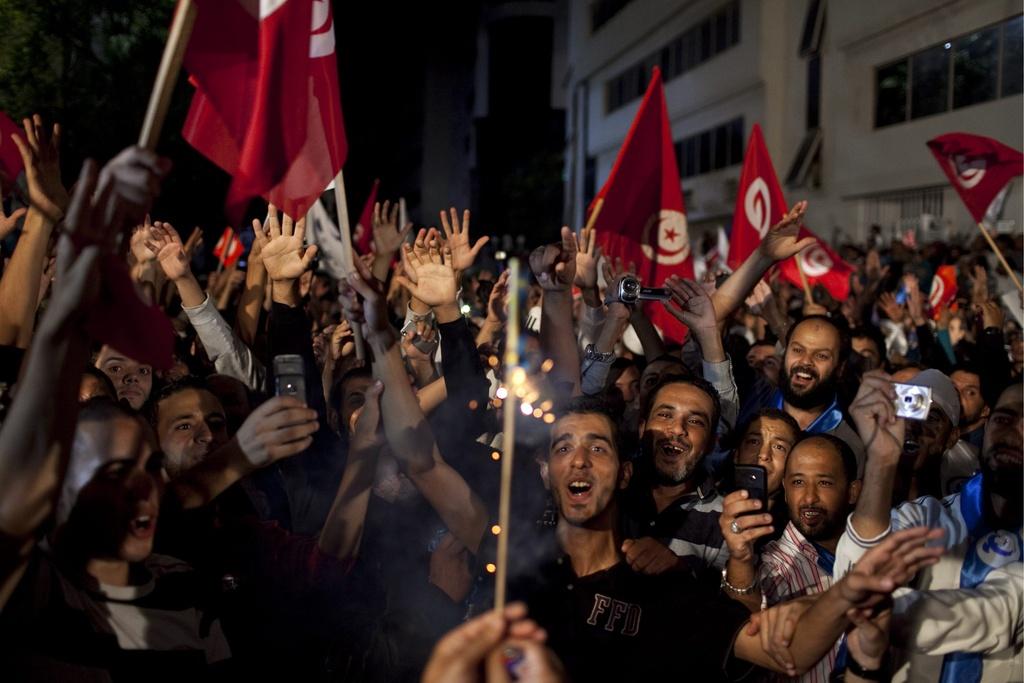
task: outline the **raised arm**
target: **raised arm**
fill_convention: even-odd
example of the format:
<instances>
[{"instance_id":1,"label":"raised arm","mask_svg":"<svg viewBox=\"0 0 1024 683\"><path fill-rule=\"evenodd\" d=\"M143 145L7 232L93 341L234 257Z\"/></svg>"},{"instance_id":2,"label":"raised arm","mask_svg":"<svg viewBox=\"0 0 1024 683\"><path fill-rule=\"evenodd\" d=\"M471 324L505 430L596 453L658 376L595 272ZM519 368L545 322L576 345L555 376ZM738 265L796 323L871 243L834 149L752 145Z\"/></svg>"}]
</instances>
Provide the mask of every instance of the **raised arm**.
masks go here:
<instances>
[{"instance_id":1,"label":"raised arm","mask_svg":"<svg viewBox=\"0 0 1024 683\"><path fill-rule=\"evenodd\" d=\"M385 297L380 282L375 280L364 264L356 263L357 272L350 275L341 297L348 319L357 323L366 320L374 376L385 385L381 405L385 435L393 453L406 474L460 542L475 553L479 546L487 523L487 512L483 504L462 477L443 460L429 425L410 387L397 343L397 335L388 322ZM451 260L451 251L446 247L441 254L436 248L431 249L426 264L413 255L409 260L415 283L403 277L402 282L413 294L435 310L440 318L459 316L455 295L455 278Z\"/></svg>"},{"instance_id":2,"label":"raised arm","mask_svg":"<svg viewBox=\"0 0 1024 683\"><path fill-rule=\"evenodd\" d=\"M910 580L919 569L936 563L944 551L943 547L927 547L928 543L941 537L941 530L931 530L925 527L917 527L893 534L884 542L866 553L853 570L815 601L795 623L787 624L791 636L783 639L780 648L767 648L757 636L755 629L744 629L736 639L735 656L768 669L791 676L801 675L809 670L829 651L845 630L856 610L867 610L881 603L899 586Z\"/></svg>"},{"instance_id":3,"label":"raised arm","mask_svg":"<svg viewBox=\"0 0 1024 683\"><path fill-rule=\"evenodd\" d=\"M412 223L408 223L400 229L398 225L399 215L399 207L398 203L391 205L389 201L385 201L382 206L380 202L375 203L372 216L373 245L374 244L372 271L374 277L381 281L386 282L392 262L412 228Z\"/></svg>"},{"instance_id":4,"label":"raised arm","mask_svg":"<svg viewBox=\"0 0 1024 683\"><path fill-rule=\"evenodd\" d=\"M580 366L573 325L571 288L575 278L577 242L573 233L568 227L563 226L561 230L561 242L540 247L534 250L529 259L530 267L539 284L544 291L540 332L540 344L545 357L550 358L554 363L549 377L570 386L572 396L580 392Z\"/></svg>"},{"instance_id":5,"label":"raised arm","mask_svg":"<svg viewBox=\"0 0 1024 683\"><path fill-rule=\"evenodd\" d=\"M22 227L22 232L10 261L0 281L0 345L28 348L31 340L42 273L47 260L47 249L54 225L62 218L67 207L68 195L60 180L59 154L60 126L56 123L50 132L44 126L39 114L23 121L25 136L12 135L10 139L17 147L24 163L28 185L30 205Z\"/></svg>"},{"instance_id":6,"label":"raised arm","mask_svg":"<svg viewBox=\"0 0 1024 683\"><path fill-rule=\"evenodd\" d=\"M268 276L262 260L262 243L254 241L248 257L246 275L243 291L239 299L236 320L236 330L241 341L250 347L254 344L258 327L265 289L268 283ZM258 220L254 219L254 226L259 224Z\"/></svg>"},{"instance_id":7,"label":"raised arm","mask_svg":"<svg viewBox=\"0 0 1024 683\"><path fill-rule=\"evenodd\" d=\"M807 201L801 201L794 205L790 211L774 226L767 231L758 247L716 291L713 300L718 320L728 319L752 291L757 283L774 263L793 256L816 241L813 237L798 239L799 226L807 207Z\"/></svg>"}]
</instances>

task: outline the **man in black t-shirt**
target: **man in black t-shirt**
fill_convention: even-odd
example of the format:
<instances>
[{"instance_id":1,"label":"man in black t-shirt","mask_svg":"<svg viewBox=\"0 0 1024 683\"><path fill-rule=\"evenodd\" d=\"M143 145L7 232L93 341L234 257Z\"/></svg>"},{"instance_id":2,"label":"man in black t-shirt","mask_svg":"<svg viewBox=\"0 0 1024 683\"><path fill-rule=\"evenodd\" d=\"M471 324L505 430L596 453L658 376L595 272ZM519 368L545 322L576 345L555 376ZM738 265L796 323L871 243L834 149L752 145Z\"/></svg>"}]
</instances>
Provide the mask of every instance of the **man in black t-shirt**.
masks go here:
<instances>
[{"instance_id":1,"label":"man in black t-shirt","mask_svg":"<svg viewBox=\"0 0 1024 683\"><path fill-rule=\"evenodd\" d=\"M659 680L684 674L690 680L722 680L740 675L751 663L793 676L806 670L825 654L847 626L846 611L874 604L935 556L937 551L923 548L929 537L927 530L913 530L899 538L826 593L799 618L789 651L768 655L754 629L744 629L751 615L740 605L684 571L652 576L636 573L624 562L618 530L618 494L628 485L632 463L621 461L617 423L600 401L585 398L575 400L552 426L549 452L540 472L558 510L557 541L563 555L511 589L512 597L528 602L530 616L548 631L548 645L560 656L572 680Z\"/></svg>"}]
</instances>

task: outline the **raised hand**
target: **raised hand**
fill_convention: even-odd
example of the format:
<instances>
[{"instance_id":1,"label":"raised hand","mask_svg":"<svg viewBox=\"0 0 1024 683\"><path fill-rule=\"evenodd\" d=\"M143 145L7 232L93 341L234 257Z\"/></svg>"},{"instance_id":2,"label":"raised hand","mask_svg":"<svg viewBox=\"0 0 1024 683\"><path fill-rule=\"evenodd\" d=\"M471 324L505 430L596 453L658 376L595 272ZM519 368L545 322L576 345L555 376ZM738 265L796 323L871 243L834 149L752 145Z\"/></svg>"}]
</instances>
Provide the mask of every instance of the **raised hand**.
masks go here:
<instances>
[{"instance_id":1,"label":"raised hand","mask_svg":"<svg viewBox=\"0 0 1024 683\"><path fill-rule=\"evenodd\" d=\"M469 233L470 213L468 209L464 210L462 220L460 224L456 208L450 207L448 216L443 210L439 212L445 241L452 252L453 266L456 271L464 271L472 265L481 249L490 239L485 236L480 238L470 247L471 238Z\"/></svg>"},{"instance_id":2,"label":"raised hand","mask_svg":"<svg viewBox=\"0 0 1024 683\"><path fill-rule=\"evenodd\" d=\"M800 201L792 207L788 213L776 224L767 231L758 247L758 251L762 257L773 262L780 261L798 254L802 250L814 244L816 240L812 237L808 237L798 240L799 228L807 207L807 201Z\"/></svg>"},{"instance_id":3,"label":"raised hand","mask_svg":"<svg viewBox=\"0 0 1024 683\"><path fill-rule=\"evenodd\" d=\"M183 246L184 251L187 257L191 259L197 249L203 244L202 229L196 226ZM259 251L254 243L250 251L250 255L248 260L251 269L253 262L261 263L259 260Z\"/></svg>"},{"instance_id":4,"label":"raised hand","mask_svg":"<svg viewBox=\"0 0 1024 683\"><path fill-rule=\"evenodd\" d=\"M650 575L661 574L678 568L681 564L681 558L664 544L656 539L649 537L634 539L628 539L623 542L621 548L627 562L633 570L639 573Z\"/></svg>"},{"instance_id":5,"label":"raised hand","mask_svg":"<svg viewBox=\"0 0 1024 683\"><path fill-rule=\"evenodd\" d=\"M919 526L892 533L876 546L867 551L845 577L835 587L842 598L855 608L867 608L878 604L897 588L910 580L920 569L937 563L945 549L942 545L936 546L927 545L942 538L944 529Z\"/></svg>"},{"instance_id":6,"label":"raised hand","mask_svg":"<svg viewBox=\"0 0 1024 683\"><path fill-rule=\"evenodd\" d=\"M156 253L147 247L146 243L149 238L149 232L152 225L149 214L147 215L143 224L136 226L131 235L130 242L130 250L137 263L144 264L153 261L156 257Z\"/></svg>"},{"instance_id":7,"label":"raised hand","mask_svg":"<svg viewBox=\"0 0 1024 683\"><path fill-rule=\"evenodd\" d=\"M894 460L899 458L902 452L906 425L905 419L896 417L895 401L897 397L891 376L880 370L871 370L862 376L860 387L849 409L849 413L870 457L882 457Z\"/></svg>"},{"instance_id":8,"label":"raised hand","mask_svg":"<svg viewBox=\"0 0 1024 683\"><path fill-rule=\"evenodd\" d=\"M382 283L375 279L366 264L357 259L354 263L355 269L347 278L339 283L339 300L343 309L345 319L353 325L366 323L371 336L390 342L394 340L394 331L388 319L386 298Z\"/></svg>"},{"instance_id":9,"label":"raised hand","mask_svg":"<svg viewBox=\"0 0 1024 683\"><path fill-rule=\"evenodd\" d=\"M398 222L399 208L398 202L391 206L390 201L385 201L382 206L380 202L375 203L372 218L372 224L374 252L379 255L392 255L397 252L413 227L412 223L408 223L399 230Z\"/></svg>"},{"instance_id":10,"label":"raised hand","mask_svg":"<svg viewBox=\"0 0 1024 683\"><path fill-rule=\"evenodd\" d=\"M333 360L338 361L352 354L355 350L354 337L351 325L348 320L344 319L334 327L330 337L330 353Z\"/></svg>"},{"instance_id":11,"label":"raised hand","mask_svg":"<svg viewBox=\"0 0 1024 683\"><path fill-rule=\"evenodd\" d=\"M1005 314L1000 304L996 301L991 300L987 300L979 304L972 304L972 311L977 315L982 316L982 329L995 328L1002 330L1003 323L1005 319Z\"/></svg>"},{"instance_id":12,"label":"raised hand","mask_svg":"<svg viewBox=\"0 0 1024 683\"><path fill-rule=\"evenodd\" d=\"M18 220L26 213L27 209L23 208L16 209L9 215L5 214L2 204L2 196L0 196L0 240L2 240L16 228Z\"/></svg>"},{"instance_id":13,"label":"raised hand","mask_svg":"<svg viewBox=\"0 0 1024 683\"><path fill-rule=\"evenodd\" d=\"M583 289L597 289L598 264L601 256L601 248L596 246L596 236L594 230L583 228L577 243L576 268L575 285Z\"/></svg>"},{"instance_id":14,"label":"raised hand","mask_svg":"<svg viewBox=\"0 0 1024 683\"><path fill-rule=\"evenodd\" d=\"M296 222L286 215L279 222L277 208L273 205L268 205L268 218L263 226L254 218L253 225L256 241L260 243L262 259L270 279L276 282L291 282L299 278L309 267L318 250L316 245L304 246L305 217Z\"/></svg>"},{"instance_id":15,"label":"raised hand","mask_svg":"<svg viewBox=\"0 0 1024 683\"><path fill-rule=\"evenodd\" d=\"M685 280L673 275L666 280L665 285L671 294L671 299L665 302L666 309L681 322L694 330L717 330L717 321L715 309L711 299L706 290L698 284L690 280Z\"/></svg>"},{"instance_id":16,"label":"raised hand","mask_svg":"<svg viewBox=\"0 0 1024 683\"><path fill-rule=\"evenodd\" d=\"M763 280L759 280L750 294L744 301L754 315L761 315L765 306L769 303L773 296L772 288Z\"/></svg>"},{"instance_id":17,"label":"raised hand","mask_svg":"<svg viewBox=\"0 0 1024 683\"><path fill-rule=\"evenodd\" d=\"M853 623L854 627L847 635L847 644L850 656L861 666L868 669L877 669L881 667L890 644L890 625L892 613L891 608L882 611L875 616L873 609L849 609L846 617Z\"/></svg>"},{"instance_id":18,"label":"raised hand","mask_svg":"<svg viewBox=\"0 0 1024 683\"><path fill-rule=\"evenodd\" d=\"M396 276L397 281L410 291L412 295L428 306L435 307L454 303L456 299L456 276L453 262L454 258L452 251L447 244L439 250L435 244L429 248L425 259L419 257L411 246L405 245L405 268L408 276Z\"/></svg>"},{"instance_id":19,"label":"raised hand","mask_svg":"<svg viewBox=\"0 0 1024 683\"><path fill-rule=\"evenodd\" d=\"M312 444L313 436L319 425L316 411L307 407L303 401L293 396L275 396L256 408L242 424L235 436L238 446L252 465L261 467L306 450Z\"/></svg>"},{"instance_id":20,"label":"raised hand","mask_svg":"<svg viewBox=\"0 0 1024 683\"><path fill-rule=\"evenodd\" d=\"M160 189L160 184L171 168L171 161L158 157L154 152L133 145L123 150L103 167L98 181L101 189L111 186L118 201L109 207L110 214L105 217L106 222L117 228L136 225L142 223Z\"/></svg>"},{"instance_id":21,"label":"raised hand","mask_svg":"<svg viewBox=\"0 0 1024 683\"><path fill-rule=\"evenodd\" d=\"M487 321L498 324L503 324L507 319L507 309L508 287L509 271L504 271L499 276L492 289L487 303L486 316Z\"/></svg>"},{"instance_id":22,"label":"raised hand","mask_svg":"<svg viewBox=\"0 0 1024 683\"><path fill-rule=\"evenodd\" d=\"M59 150L61 135L60 124L54 124L49 131L44 125L42 118L38 113L23 120L24 137L12 134L11 138L18 149L23 161L28 183L30 203L50 220L55 222L61 218L68 206L69 199L67 191L61 182Z\"/></svg>"},{"instance_id":23,"label":"raised hand","mask_svg":"<svg viewBox=\"0 0 1024 683\"><path fill-rule=\"evenodd\" d=\"M989 299L987 271L984 266L977 264L973 266L971 281L971 304L979 304L983 303Z\"/></svg>"},{"instance_id":24,"label":"raised hand","mask_svg":"<svg viewBox=\"0 0 1024 683\"><path fill-rule=\"evenodd\" d=\"M761 502L755 499L751 500L747 491L742 488L727 495L723 500L723 511L719 518L719 524L724 538L728 546L730 560L745 563L753 563L755 559L754 544L756 540L773 532L771 515L764 511L758 512L761 508ZM733 521L741 530L738 534L731 529Z\"/></svg>"},{"instance_id":25,"label":"raised hand","mask_svg":"<svg viewBox=\"0 0 1024 683\"><path fill-rule=\"evenodd\" d=\"M352 452L360 451L377 450L386 445L383 431L380 427L380 397L384 387L383 383L379 380L375 380L365 391L363 405L356 409L351 416L352 424L348 426L352 435L350 439L349 447Z\"/></svg>"},{"instance_id":26,"label":"raised hand","mask_svg":"<svg viewBox=\"0 0 1024 683\"><path fill-rule=\"evenodd\" d=\"M924 303L924 296L920 289L917 276L912 274L908 274L903 277L904 284L907 294L907 309L914 326L920 326L925 324Z\"/></svg>"},{"instance_id":27,"label":"raised hand","mask_svg":"<svg viewBox=\"0 0 1024 683\"><path fill-rule=\"evenodd\" d=\"M569 291L574 281L576 273L576 239L569 227L563 226L561 230L561 242L539 247L532 252L529 258L530 267L540 286L546 291Z\"/></svg>"},{"instance_id":28,"label":"raised hand","mask_svg":"<svg viewBox=\"0 0 1024 683\"><path fill-rule=\"evenodd\" d=\"M173 281L178 281L190 274L189 259L184 250L180 237L171 224L163 222L157 222L144 231L149 234L145 242L145 248L155 254L156 259L167 278Z\"/></svg>"},{"instance_id":29,"label":"raised hand","mask_svg":"<svg viewBox=\"0 0 1024 683\"><path fill-rule=\"evenodd\" d=\"M890 292L884 292L879 295L878 302L878 306L886 315L892 321L901 324L906 316L904 307L896 301L894 294Z\"/></svg>"}]
</instances>

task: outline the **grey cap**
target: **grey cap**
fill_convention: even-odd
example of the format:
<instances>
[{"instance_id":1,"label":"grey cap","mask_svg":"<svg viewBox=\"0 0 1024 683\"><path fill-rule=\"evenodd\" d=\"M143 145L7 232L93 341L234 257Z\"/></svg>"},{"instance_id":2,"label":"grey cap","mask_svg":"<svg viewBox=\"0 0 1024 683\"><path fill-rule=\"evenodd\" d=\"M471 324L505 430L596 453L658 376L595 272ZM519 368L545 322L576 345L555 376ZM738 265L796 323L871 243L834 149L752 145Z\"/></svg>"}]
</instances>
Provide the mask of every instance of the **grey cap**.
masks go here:
<instances>
[{"instance_id":1,"label":"grey cap","mask_svg":"<svg viewBox=\"0 0 1024 683\"><path fill-rule=\"evenodd\" d=\"M936 369L926 369L919 373L906 383L911 385L927 387L931 388L932 402L940 407L955 427L959 422L960 416L960 406L959 395L951 380L947 375Z\"/></svg>"}]
</instances>

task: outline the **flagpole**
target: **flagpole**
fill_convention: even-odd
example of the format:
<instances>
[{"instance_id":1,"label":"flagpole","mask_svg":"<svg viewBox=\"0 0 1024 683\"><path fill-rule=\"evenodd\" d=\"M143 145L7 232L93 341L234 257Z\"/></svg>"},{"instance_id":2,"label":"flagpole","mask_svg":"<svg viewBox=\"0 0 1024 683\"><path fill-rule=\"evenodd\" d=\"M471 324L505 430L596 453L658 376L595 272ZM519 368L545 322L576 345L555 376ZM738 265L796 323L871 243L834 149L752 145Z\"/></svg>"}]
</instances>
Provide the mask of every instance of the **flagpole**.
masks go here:
<instances>
[{"instance_id":1,"label":"flagpole","mask_svg":"<svg viewBox=\"0 0 1024 683\"><path fill-rule=\"evenodd\" d=\"M1018 290L1024 292L1024 287L1012 270L998 246L994 241L988 231L980 221L977 225L981 233L985 238L989 246L994 252L1003 268Z\"/></svg>"},{"instance_id":2,"label":"flagpole","mask_svg":"<svg viewBox=\"0 0 1024 683\"><path fill-rule=\"evenodd\" d=\"M603 207L604 199L602 196L595 201L594 208L587 221L584 229L588 231L592 229Z\"/></svg>"},{"instance_id":3,"label":"flagpole","mask_svg":"<svg viewBox=\"0 0 1024 683\"><path fill-rule=\"evenodd\" d=\"M794 261L797 267L798 272L805 295L805 305L813 303L813 299L811 289L808 280L804 271L798 254L793 256Z\"/></svg>"},{"instance_id":4,"label":"flagpole","mask_svg":"<svg viewBox=\"0 0 1024 683\"><path fill-rule=\"evenodd\" d=\"M336 210L338 217L338 224L342 241L342 266L347 274L355 272L353 251L343 174L340 168L334 180L334 192L336 203ZM360 326L350 321L354 340L356 358L361 361L365 361L365 350L363 340L362 330Z\"/></svg>"},{"instance_id":5,"label":"flagpole","mask_svg":"<svg viewBox=\"0 0 1024 683\"><path fill-rule=\"evenodd\" d=\"M155 150L166 115L196 16L196 6L192 0L179 0L174 15L168 37L148 104L138 143L140 147L151 151Z\"/></svg>"},{"instance_id":6,"label":"flagpole","mask_svg":"<svg viewBox=\"0 0 1024 683\"><path fill-rule=\"evenodd\" d=\"M517 408L517 389L525 380L525 372L519 366L519 260L512 257L509 261L508 305L504 359L504 383L507 390L507 396L502 407L503 411L502 453L498 524L495 596L495 610L503 611L506 601L507 567L510 517L511 484L515 446L515 427Z\"/></svg>"}]
</instances>

